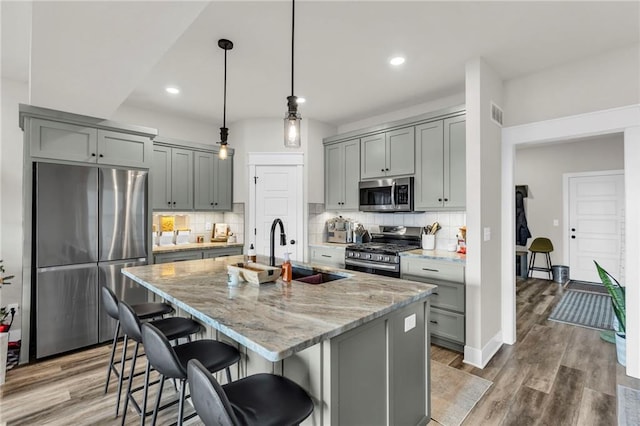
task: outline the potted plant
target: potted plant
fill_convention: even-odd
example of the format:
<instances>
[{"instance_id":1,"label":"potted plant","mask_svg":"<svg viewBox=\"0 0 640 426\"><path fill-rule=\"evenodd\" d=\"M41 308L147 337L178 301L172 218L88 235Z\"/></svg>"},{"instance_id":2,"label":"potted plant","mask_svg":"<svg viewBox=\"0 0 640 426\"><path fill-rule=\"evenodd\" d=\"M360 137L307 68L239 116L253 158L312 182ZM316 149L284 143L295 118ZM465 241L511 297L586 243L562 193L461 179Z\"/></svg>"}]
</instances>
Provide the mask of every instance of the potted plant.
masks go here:
<instances>
[{"instance_id":1,"label":"potted plant","mask_svg":"<svg viewBox=\"0 0 640 426\"><path fill-rule=\"evenodd\" d=\"M2 264L3 260L0 260L0 286L10 284L9 280L15 277L12 275L5 276L5 270L3 265Z\"/></svg>"},{"instance_id":2,"label":"potted plant","mask_svg":"<svg viewBox=\"0 0 640 426\"><path fill-rule=\"evenodd\" d=\"M626 366L626 308L625 287L623 286L596 262L594 261L601 280L610 295L617 325L613 324L616 333L615 337L618 361L621 365Z\"/></svg>"},{"instance_id":3,"label":"potted plant","mask_svg":"<svg viewBox=\"0 0 640 426\"><path fill-rule=\"evenodd\" d=\"M8 332L11 326L13 319L13 313L10 312L6 307L2 307L1 309L0 307L0 333ZM11 320L11 322L7 324L5 321L10 314L12 315Z\"/></svg>"}]
</instances>

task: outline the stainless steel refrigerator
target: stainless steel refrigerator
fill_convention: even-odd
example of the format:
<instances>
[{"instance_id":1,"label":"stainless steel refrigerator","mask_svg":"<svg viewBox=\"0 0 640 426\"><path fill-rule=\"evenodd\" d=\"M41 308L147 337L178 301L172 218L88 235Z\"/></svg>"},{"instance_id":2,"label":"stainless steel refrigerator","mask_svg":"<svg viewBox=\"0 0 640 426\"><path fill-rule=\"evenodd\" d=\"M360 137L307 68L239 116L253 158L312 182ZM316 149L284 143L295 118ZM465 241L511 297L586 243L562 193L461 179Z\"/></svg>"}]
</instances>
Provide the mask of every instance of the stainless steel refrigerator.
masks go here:
<instances>
[{"instance_id":1,"label":"stainless steel refrigerator","mask_svg":"<svg viewBox=\"0 0 640 426\"><path fill-rule=\"evenodd\" d=\"M112 338L115 331L115 322L103 311L100 286L108 286L122 299L130 303L144 302L147 298L146 290L122 275L119 271L124 267L147 264L147 192L148 183L146 171L45 163L36 163L34 171L34 237L35 293L33 310L35 322L32 356L40 358L106 341Z\"/></svg>"}]
</instances>

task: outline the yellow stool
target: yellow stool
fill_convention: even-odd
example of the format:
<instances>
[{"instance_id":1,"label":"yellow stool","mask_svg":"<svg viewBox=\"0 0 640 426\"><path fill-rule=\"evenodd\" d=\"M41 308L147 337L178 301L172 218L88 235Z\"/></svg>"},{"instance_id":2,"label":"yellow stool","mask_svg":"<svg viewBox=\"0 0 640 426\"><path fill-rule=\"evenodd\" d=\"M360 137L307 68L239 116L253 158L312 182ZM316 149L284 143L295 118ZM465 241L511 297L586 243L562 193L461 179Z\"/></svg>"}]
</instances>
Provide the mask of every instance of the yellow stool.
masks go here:
<instances>
[{"instance_id":1,"label":"yellow stool","mask_svg":"<svg viewBox=\"0 0 640 426\"><path fill-rule=\"evenodd\" d=\"M528 277L531 277L534 270L537 271L547 272L549 275L549 279L552 279L552 266L551 262L550 253L554 250L553 245L550 239L542 237L534 239L529 248L529 250L532 254L529 265ZM537 253L544 253L546 260L546 267L539 267L535 266L535 259Z\"/></svg>"}]
</instances>

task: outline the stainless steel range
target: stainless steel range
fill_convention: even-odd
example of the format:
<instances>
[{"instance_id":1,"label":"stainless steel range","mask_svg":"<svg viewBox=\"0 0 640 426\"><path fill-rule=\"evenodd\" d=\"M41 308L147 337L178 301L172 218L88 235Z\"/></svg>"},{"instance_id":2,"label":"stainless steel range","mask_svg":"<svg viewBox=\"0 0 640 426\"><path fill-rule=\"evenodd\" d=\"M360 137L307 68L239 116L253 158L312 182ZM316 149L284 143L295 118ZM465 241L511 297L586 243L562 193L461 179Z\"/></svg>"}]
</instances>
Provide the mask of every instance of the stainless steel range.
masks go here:
<instances>
[{"instance_id":1,"label":"stainless steel range","mask_svg":"<svg viewBox=\"0 0 640 426\"><path fill-rule=\"evenodd\" d=\"M421 234L421 227L389 226L380 226L380 233L371 233L371 242L367 243L357 244L347 246L345 253L345 261L346 269L400 278L400 258L399 253L420 248Z\"/></svg>"}]
</instances>

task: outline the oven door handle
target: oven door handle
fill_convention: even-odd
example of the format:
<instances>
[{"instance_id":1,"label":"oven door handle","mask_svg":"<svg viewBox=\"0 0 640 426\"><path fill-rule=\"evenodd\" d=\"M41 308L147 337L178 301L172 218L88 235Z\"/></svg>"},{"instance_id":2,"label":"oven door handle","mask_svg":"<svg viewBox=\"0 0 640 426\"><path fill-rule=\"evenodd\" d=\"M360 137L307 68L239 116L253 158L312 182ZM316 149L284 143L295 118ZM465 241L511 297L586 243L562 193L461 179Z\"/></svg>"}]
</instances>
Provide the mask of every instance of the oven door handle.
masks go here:
<instances>
[{"instance_id":1,"label":"oven door handle","mask_svg":"<svg viewBox=\"0 0 640 426\"><path fill-rule=\"evenodd\" d=\"M363 267L377 269L392 271L398 271L398 265L378 264L364 262L348 259L344 261L346 265L360 266Z\"/></svg>"}]
</instances>

